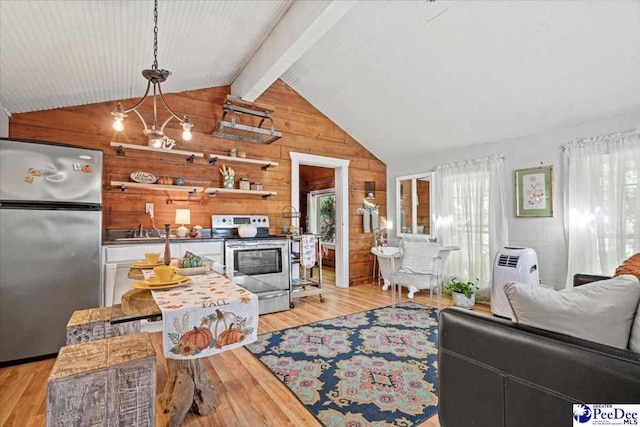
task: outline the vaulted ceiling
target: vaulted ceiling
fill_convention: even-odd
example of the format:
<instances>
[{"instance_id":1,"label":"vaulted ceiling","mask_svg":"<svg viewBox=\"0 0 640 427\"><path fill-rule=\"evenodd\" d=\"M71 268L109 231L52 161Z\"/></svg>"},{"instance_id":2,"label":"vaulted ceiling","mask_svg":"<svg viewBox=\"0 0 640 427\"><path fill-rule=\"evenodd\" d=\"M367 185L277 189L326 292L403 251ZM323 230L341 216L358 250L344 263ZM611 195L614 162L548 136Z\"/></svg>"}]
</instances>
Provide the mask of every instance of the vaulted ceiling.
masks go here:
<instances>
[{"instance_id":1,"label":"vaulted ceiling","mask_svg":"<svg viewBox=\"0 0 640 427\"><path fill-rule=\"evenodd\" d=\"M233 84L232 90L253 99L278 76L386 163L446 148L503 140L582 121L640 109L640 1L550 1L300 1L159 0L159 65L174 73L162 87L167 92ZM0 104L11 113L136 97L142 93L145 83L139 72L152 63L153 4L150 0L36 1L1 0L0 5Z\"/></svg>"}]
</instances>

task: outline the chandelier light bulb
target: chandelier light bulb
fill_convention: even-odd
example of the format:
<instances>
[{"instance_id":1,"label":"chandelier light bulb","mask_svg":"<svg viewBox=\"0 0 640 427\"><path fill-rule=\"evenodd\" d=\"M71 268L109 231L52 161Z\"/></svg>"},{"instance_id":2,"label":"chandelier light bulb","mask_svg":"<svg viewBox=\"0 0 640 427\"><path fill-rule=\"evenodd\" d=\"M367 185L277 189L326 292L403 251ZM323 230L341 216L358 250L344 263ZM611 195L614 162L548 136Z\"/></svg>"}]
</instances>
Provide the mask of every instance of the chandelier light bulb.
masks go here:
<instances>
[{"instance_id":1,"label":"chandelier light bulb","mask_svg":"<svg viewBox=\"0 0 640 427\"><path fill-rule=\"evenodd\" d=\"M114 117L113 128L114 130L119 132L123 130L124 126L123 122L126 115L123 108L121 103L118 103L116 107L112 113L110 114Z\"/></svg>"},{"instance_id":2,"label":"chandelier light bulb","mask_svg":"<svg viewBox=\"0 0 640 427\"><path fill-rule=\"evenodd\" d=\"M183 131L182 136L183 140L188 141L192 139L191 127L192 129L193 125L189 116L185 116L183 121L182 123Z\"/></svg>"},{"instance_id":3,"label":"chandelier light bulb","mask_svg":"<svg viewBox=\"0 0 640 427\"><path fill-rule=\"evenodd\" d=\"M124 128L123 119L115 118L113 124L113 128L114 130L119 132L123 131Z\"/></svg>"},{"instance_id":4,"label":"chandelier light bulb","mask_svg":"<svg viewBox=\"0 0 640 427\"><path fill-rule=\"evenodd\" d=\"M162 148L163 144L162 138L154 137L150 137L149 140L149 146L153 147L154 148Z\"/></svg>"}]
</instances>

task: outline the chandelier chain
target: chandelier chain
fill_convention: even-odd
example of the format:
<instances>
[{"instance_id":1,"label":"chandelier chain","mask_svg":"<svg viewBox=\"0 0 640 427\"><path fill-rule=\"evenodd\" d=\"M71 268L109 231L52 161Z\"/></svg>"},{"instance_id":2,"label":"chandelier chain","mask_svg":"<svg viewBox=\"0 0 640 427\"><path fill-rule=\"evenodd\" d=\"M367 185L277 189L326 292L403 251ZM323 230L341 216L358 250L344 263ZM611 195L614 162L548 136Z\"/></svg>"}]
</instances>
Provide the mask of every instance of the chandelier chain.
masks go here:
<instances>
[{"instance_id":1,"label":"chandelier chain","mask_svg":"<svg viewBox=\"0 0 640 427\"><path fill-rule=\"evenodd\" d=\"M158 48L158 43L157 39L158 33L158 23L157 25L158 17L158 2L159 1L155 0L154 11L154 47L153 45L154 53L154 61L152 65L152 70L157 70L158 68L157 54Z\"/></svg>"}]
</instances>

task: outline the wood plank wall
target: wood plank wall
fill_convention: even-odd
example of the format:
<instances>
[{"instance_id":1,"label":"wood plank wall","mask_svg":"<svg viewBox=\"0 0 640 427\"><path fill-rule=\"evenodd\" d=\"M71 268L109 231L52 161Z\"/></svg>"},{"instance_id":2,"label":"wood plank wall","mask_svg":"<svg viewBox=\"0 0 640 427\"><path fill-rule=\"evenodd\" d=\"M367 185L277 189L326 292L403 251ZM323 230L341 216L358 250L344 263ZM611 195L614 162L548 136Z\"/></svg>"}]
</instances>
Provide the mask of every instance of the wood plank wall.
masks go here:
<instances>
[{"instance_id":1,"label":"wood plank wall","mask_svg":"<svg viewBox=\"0 0 640 427\"><path fill-rule=\"evenodd\" d=\"M222 114L222 105L229 91L228 86L196 90L166 95L167 103L180 115L189 114L195 124L191 143L182 143L180 127L173 121L168 125L167 135L176 140L176 149L192 150L205 153L205 158L210 154L228 154L232 147L246 152L248 158L273 160L279 163L278 167L263 171L258 167L230 164L237 172L236 179L247 176L251 181L262 181L265 190L277 191L277 195L264 200L257 196L221 195L202 204L195 202L178 202L167 204L168 199L185 197L179 193L129 189L124 193L108 184L113 180L128 181L130 172L143 171L159 176L183 177L187 185L222 186L222 179L218 169L221 165L211 166L203 159L196 159L195 164L189 164L180 156L129 150L124 157L116 155L116 149L110 146L111 141L147 145L139 120L132 113L125 121L125 131L121 133L113 131L110 113L117 102L108 102L36 112L11 115L9 137L60 142L104 151L103 195L104 213L103 225L105 229L135 228L142 223L147 229L152 224L144 212L146 201L155 203L155 222L159 229L165 222L174 225L176 207L191 209L191 225L211 227L211 214L268 214L271 225L270 233L280 233L282 209L291 204L291 151L350 160L349 172L350 284L359 284L371 279L372 257L369 251L372 243L371 234L363 234L362 218L354 212L364 202L364 181L376 181L376 204L380 204L380 213L386 213L386 165L279 79L257 101L275 105L275 128L283 134L282 138L270 145L261 145L216 138L211 135ZM144 117L152 117L151 103L148 99L140 110ZM122 101L126 109L137 100ZM160 117L164 117L165 111L160 108Z\"/></svg>"}]
</instances>

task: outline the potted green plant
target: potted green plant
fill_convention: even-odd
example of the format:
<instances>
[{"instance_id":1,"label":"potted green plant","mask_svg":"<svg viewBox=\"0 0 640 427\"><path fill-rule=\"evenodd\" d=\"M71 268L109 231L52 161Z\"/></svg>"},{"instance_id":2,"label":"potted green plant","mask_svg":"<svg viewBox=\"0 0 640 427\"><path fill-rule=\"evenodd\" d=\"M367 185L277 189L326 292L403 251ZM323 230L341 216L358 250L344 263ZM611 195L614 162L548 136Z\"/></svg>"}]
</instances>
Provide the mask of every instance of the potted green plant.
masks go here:
<instances>
[{"instance_id":1,"label":"potted green plant","mask_svg":"<svg viewBox=\"0 0 640 427\"><path fill-rule=\"evenodd\" d=\"M478 290L478 286L472 282L463 282L454 277L452 277L449 284L446 285L446 289L452 293L453 302L455 306L468 309L472 309L475 304L475 298L476 290Z\"/></svg>"}]
</instances>

